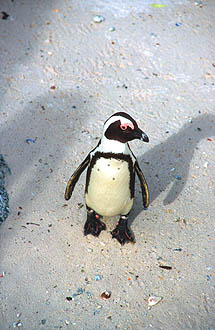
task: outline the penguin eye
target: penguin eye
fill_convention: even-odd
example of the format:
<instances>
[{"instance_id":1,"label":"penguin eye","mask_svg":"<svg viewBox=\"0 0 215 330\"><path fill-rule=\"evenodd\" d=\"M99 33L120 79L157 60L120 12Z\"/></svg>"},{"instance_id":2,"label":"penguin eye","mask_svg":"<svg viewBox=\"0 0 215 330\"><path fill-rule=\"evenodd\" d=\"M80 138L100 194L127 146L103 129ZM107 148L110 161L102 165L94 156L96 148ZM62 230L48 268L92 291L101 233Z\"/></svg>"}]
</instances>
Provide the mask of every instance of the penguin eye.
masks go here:
<instances>
[{"instance_id":1,"label":"penguin eye","mask_svg":"<svg viewBox=\"0 0 215 330\"><path fill-rule=\"evenodd\" d=\"M120 124L120 127L122 130L126 130L127 128L127 126L122 124L121 126Z\"/></svg>"}]
</instances>

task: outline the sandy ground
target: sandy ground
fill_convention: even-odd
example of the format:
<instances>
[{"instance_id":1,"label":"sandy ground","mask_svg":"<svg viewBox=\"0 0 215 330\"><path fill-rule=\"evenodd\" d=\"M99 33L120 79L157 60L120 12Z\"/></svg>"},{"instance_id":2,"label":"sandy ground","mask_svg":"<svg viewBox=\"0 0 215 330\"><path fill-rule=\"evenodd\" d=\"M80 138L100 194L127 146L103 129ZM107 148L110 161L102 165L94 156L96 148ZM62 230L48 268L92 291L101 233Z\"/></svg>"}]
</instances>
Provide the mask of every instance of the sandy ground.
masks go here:
<instances>
[{"instance_id":1,"label":"sandy ground","mask_svg":"<svg viewBox=\"0 0 215 330\"><path fill-rule=\"evenodd\" d=\"M0 227L0 330L8 330L16 327L27 330L50 329L215 329L215 242L214 237L215 199L215 40L214 36L215 2L211 0L199 2L191 0L133 1L73 1L5 0L0 2L0 11L8 14L7 19L0 19L0 77L1 81L0 150L12 173L7 172L4 184L10 199L10 214ZM108 229L97 238L83 236L83 227L86 217L84 202L84 174L77 185L71 201L65 203L64 192L67 180L90 150L96 145L101 134L103 122L115 111L128 111L150 138L149 145L138 141L130 143L148 182L151 196L151 204L147 211L142 209L140 186L137 180L135 204L130 221L137 243L123 246L111 238L109 231L114 227L116 219L107 220ZM162 300L149 310L147 301L150 295L162 296ZM105 289L111 292L111 298L105 301L99 297ZM100 14L106 19L100 23L94 23L93 18ZM152 7L153 3L167 5L164 7Z\"/></svg>"}]
</instances>

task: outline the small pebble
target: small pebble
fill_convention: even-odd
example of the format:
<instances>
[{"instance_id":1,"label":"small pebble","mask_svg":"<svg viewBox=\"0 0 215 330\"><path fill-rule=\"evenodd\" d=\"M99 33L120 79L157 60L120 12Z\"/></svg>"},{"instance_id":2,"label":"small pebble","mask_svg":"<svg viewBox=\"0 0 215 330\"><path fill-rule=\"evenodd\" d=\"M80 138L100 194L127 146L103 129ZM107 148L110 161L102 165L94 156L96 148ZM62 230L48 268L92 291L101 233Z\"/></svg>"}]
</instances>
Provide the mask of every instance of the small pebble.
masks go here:
<instances>
[{"instance_id":1,"label":"small pebble","mask_svg":"<svg viewBox=\"0 0 215 330\"><path fill-rule=\"evenodd\" d=\"M102 279L103 278L99 275L96 275L94 279L96 280L94 281L98 281Z\"/></svg>"},{"instance_id":2,"label":"small pebble","mask_svg":"<svg viewBox=\"0 0 215 330\"><path fill-rule=\"evenodd\" d=\"M159 265L160 268L167 270L171 270L173 268L171 266L163 265Z\"/></svg>"},{"instance_id":3,"label":"small pebble","mask_svg":"<svg viewBox=\"0 0 215 330\"><path fill-rule=\"evenodd\" d=\"M70 296L69 296L65 298L67 299L65 300L70 301L74 299Z\"/></svg>"},{"instance_id":4,"label":"small pebble","mask_svg":"<svg viewBox=\"0 0 215 330\"><path fill-rule=\"evenodd\" d=\"M99 313L98 309L97 311L96 309L93 313L93 315L95 315Z\"/></svg>"},{"instance_id":5,"label":"small pebble","mask_svg":"<svg viewBox=\"0 0 215 330\"><path fill-rule=\"evenodd\" d=\"M83 289L82 288L78 288L77 293L78 295L83 294Z\"/></svg>"},{"instance_id":6,"label":"small pebble","mask_svg":"<svg viewBox=\"0 0 215 330\"><path fill-rule=\"evenodd\" d=\"M172 250L175 251L181 252L183 250L180 248L176 248Z\"/></svg>"},{"instance_id":7,"label":"small pebble","mask_svg":"<svg viewBox=\"0 0 215 330\"><path fill-rule=\"evenodd\" d=\"M36 137L35 139L29 138L24 141L28 144L31 142L34 143L36 142Z\"/></svg>"},{"instance_id":8,"label":"small pebble","mask_svg":"<svg viewBox=\"0 0 215 330\"><path fill-rule=\"evenodd\" d=\"M92 297L92 294L88 291L86 291L86 294L88 298Z\"/></svg>"},{"instance_id":9,"label":"small pebble","mask_svg":"<svg viewBox=\"0 0 215 330\"><path fill-rule=\"evenodd\" d=\"M162 8L167 6L163 4L162 4L151 4L152 7L157 8Z\"/></svg>"},{"instance_id":10,"label":"small pebble","mask_svg":"<svg viewBox=\"0 0 215 330\"><path fill-rule=\"evenodd\" d=\"M13 328L20 327L22 326L22 323L19 319L18 321L13 323Z\"/></svg>"},{"instance_id":11,"label":"small pebble","mask_svg":"<svg viewBox=\"0 0 215 330\"><path fill-rule=\"evenodd\" d=\"M115 27L111 27L107 30L110 32L114 32L116 30Z\"/></svg>"},{"instance_id":12,"label":"small pebble","mask_svg":"<svg viewBox=\"0 0 215 330\"><path fill-rule=\"evenodd\" d=\"M80 209L85 205L83 203L78 203L78 208Z\"/></svg>"},{"instance_id":13,"label":"small pebble","mask_svg":"<svg viewBox=\"0 0 215 330\"><path fill-rule=\"evenodd\" d=\"M102 308L102 305L97 305L97 308L100 309Z\"/></svg>"},{"instance_id":14,"label":"small pebble","mask_svg":"<svg viewBox=\"0 0 215 330\"><path fill-rule=\"evenodd\" d=\"M176 174L174 176L175 179L180 180L181 180L182 177Z\"/></svg>"},{"instance_id":15,"label":"small pebble","mask_svg":"<svg viewBox=\"0 0 215 330\"><path fill-rule=\"evenodd\" d=\"M1 17L3 20L7 20L10 16L10 15L3 11L1 13Z\"/></svg>"},{"instance_id":16,"label":"small pebble","mask_svg":"<svg viewBox=\"0 0 215 330\"><path fill-rule=\"evenodd\" d=\"M42 326L43 325L46 323L46 319L42 319L41 322Z\"/></svg>"},{"instance_id":17,"label":"small pebble","mask_svg":"<svg viewBox=\"0 0 215 330\"><path fill-rule=\"evenodd\" d=\"M93 20L95 23L100 23L104 21L106 19L102 16L98 15L94 17Z\"/></svg>"},{"instance_id":18,"label":"small pebble","mask_svg":"<svg viewBox=\"0 0 215 330\"><path fill-rule=\"evenodd\" d=\"M200 1L196 1L193 3L197 6L201 6L202 4L202 2Z\"/></svg>"}]
</instances>

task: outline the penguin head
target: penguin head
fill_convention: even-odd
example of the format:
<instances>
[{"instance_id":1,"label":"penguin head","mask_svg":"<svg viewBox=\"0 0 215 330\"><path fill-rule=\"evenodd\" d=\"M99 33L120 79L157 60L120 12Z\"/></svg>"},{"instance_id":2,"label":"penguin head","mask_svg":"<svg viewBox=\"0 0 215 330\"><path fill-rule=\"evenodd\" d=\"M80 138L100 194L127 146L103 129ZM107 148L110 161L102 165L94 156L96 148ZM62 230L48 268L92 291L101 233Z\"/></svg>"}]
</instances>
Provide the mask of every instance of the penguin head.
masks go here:
<instances>
[{"instance_id":1,"label":"penguin head","mask_svg":"<svg viewBox=\"0 0 215 330\"><path fill-rule=\"evenodd\" d=\"M145 142L149 142L149 138L148 137L138 126L135 120L128 114L124 112L117 112L107 119L104 125L103 135L108 139L110 140L114 140L118 141L122 143L126 143L135 139L137 139L141 140Z\"/></svg>"}]
</instances>

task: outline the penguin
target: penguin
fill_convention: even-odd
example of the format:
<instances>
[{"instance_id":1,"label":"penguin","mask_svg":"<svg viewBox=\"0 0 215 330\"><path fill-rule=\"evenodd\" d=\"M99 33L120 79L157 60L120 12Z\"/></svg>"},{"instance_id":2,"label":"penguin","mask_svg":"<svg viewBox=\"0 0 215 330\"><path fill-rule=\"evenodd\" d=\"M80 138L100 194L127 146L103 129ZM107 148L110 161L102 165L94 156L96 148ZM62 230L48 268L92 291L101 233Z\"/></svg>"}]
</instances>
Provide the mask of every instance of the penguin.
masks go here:
<instances>
[{"instance_id":1,"label":"penguin","mask_svg":"<svg viewBox=\"0 0 215 330\"><path fill-rule=\"evenodd\" d=\"M85 191L85 200L87 212L87 219L84 228L84 235L92 234L94 236L98 237L102 230L106 230L106 226L102 219L104 217L120 216L115 228L111 233L113 238L117 240L122 245L128 242L134 242L134 238L128 227L128 217L133 205L135 188L135 175L136 173L140 181L144 208L149 207L149 192L147 183L136 158L130 148L128 142L137 139L145 142L149 142L149 138L138 126L135 120L128 114L124 112L117 112L109 117L104 124L102 136L97 145L87 156L72 175L67 184L65 192L65 199L69 200L76 184L83 171L87 168Z\"/></svg>"}]
</instances>

